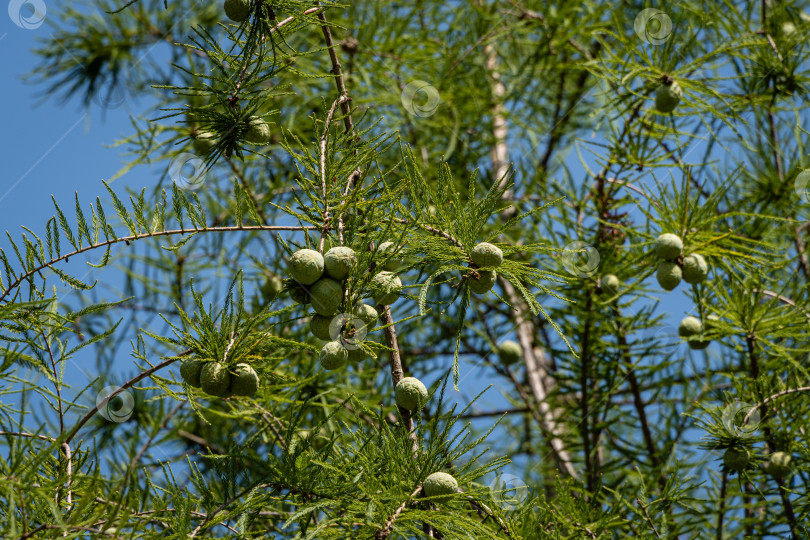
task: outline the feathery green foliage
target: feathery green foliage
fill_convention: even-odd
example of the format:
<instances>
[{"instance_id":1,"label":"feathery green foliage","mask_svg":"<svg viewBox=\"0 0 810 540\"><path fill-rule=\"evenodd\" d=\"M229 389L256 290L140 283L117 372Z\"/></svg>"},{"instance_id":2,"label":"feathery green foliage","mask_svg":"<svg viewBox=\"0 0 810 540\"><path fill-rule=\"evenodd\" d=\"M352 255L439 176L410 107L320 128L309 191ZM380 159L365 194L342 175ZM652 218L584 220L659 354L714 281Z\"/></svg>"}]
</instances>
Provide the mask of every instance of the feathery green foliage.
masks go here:
<instances>
[{"instance_id":1,"label":"feathery green foliage","mask_svg":"<svg viewBox=\"0 0 810 540\"><path fill-rule=\"evenodd\" d=\"M54 199L55 212L43 231L25 226L0 251L0 380L0 528L8 537L577 539L642 538L802 538L810 534L810 428L808 208L806 111L809 14L798 0L726 3L692 0L656 7L644 2L451 1L329 2L255 0L243 23L227 20L220 3L92 0L87 9L65 6L47 12L53 31L42 43L31 79L41 94L100 108L151 90L158 102L132 120L132 134L117 142L129 160L88 207ZM337 331L350 361L328 372L317 361L324 342L310 333L309 289L288 277L287 260L299 248L325 252L338 245L353 248L358 261L343 281ZM261 381L255 395L209 394L184 382L178 364L186 359L252 367ZM656 240L663 232L680 236L684 255L700 254L710 268L707 280L666 291L656 282ZM373 296L373 277L382 270L396 272L404 289L369 330L351 320L354 305ZM504 253L494 288L474 294L472 247L488 241ZM403 376L417 376L431 391L425 407L413 412L396 407L393 388ZM435 471L453 475L460 488L448 501L425 497L421 483ZM165 168L158 185L114 190L111 181L155 165ZM684 316L700 318L707 349L690 349L675 327ZM656 92L676 82L684 92L675 106L656 110ZM495 351L506 339L520 343L520 362L504 363ZM271 130L267 145L247 134L256 116ZM751 457L746 465L729 468L722 458L729 449ZM616 295L604 294L599 279L613 273L622 285ZM776 451L792 458L783 472L765 466ZM67 384L65 373L79 365L87 380L82 387ZM56 292L60 285L76 292L67 299ZM93 278L70 262L89 264Z\"/></svg>"}]
</instances>

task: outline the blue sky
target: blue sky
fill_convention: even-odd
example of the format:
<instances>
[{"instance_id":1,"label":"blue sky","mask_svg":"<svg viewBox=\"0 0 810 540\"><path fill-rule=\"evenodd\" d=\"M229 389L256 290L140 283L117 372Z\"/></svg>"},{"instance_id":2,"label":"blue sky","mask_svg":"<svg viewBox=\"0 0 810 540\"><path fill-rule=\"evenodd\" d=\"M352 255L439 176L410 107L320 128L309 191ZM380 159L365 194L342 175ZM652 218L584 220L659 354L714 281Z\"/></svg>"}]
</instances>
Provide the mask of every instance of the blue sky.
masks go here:
<instances>
[{"instance_id":1,"label":"blue sky","mask_svg":"<svg viewBox=\"0 0 810 540\"><path fill-rule=\"evenodd\" d=\"M53 206L49 199L52 193L60 202L72 200L74 191L79 191L81 201L89 201L103 192L102 179L109 179L123 164L118 150L102 148L129 132L128 114L142 109L142 105L124 101L120 107L103 112L98 106L87 110L74 100L63 105L55 99L42 100L36 96L43 90L23 81L22 77L38 63L38 59L32 52L38 38L46 39L52 31L46 23L34 29L23 29L13 23L10 17L3 16L0 28L0 57L3 61L1 94L6 104L4 113L6 127L0 135L0 155L4 164L0 200L3 228L13 231L21 224L26 224L39 231L53 212Z\"/></svg>"},{"instance_id":2,"label":"blue sky","mask_svg":"<svg viewBox=\"0 0 810 540\"><path fill-rule=\"evenodd\" d=\"M134 100L130 95L116 106L103 109L94 103L88 109L75 98L65 102L62 96L43 96L43 86L29 83L23 79L40 61L32 51L53 33L48 21L61 6L44 4L52 10L46 13L45 23L31 28L21 28L8 16L1 16L0 55L5 63L2 71L3 83L0 89L4 99L14 105L6 108L6 127L0 135L0 156L4 164L0 193L0 227L19 240L24 225L41 235L48 219L54 215L53 197L66 212L70 221L74 222L73 202L77 192L84 211L99 196L104 204L109 200L102 182L113 177L125 163L121 148L109 148L118 140L132 133L130 114L137 115L150 105L147 99ZM137 187L153 185L160 171L151 171L144 165L132 176L121 178L112 184L121 194L128 182ZM71 261L66 267L82 276L92 269L82 261ZM71 292L57 280L52 280L63 295ZM110 271L97 277L111 279L115 272ZM9 244L5 235L0 244L5 249Z\"/></svg>"},{"instance_id":3,"label":"blue sky","mask_svg":"<svg viewBox=\"0 0 810 540\"><path fill-rule=\"evenodd\" d=\"M117 108L104 111L97 107L87 110L74 100L63 104L60 100L41 98L42 88L26 83L22 77L38 64L38 59L32 52L39 39L47 39L53 30L46 23L32 28L21 28L7 13L1 13L0 22L0 58L3 62L0 94L7 105L4 112L6 128L0 133L0 160L4 164L0 185L0 227L19 240L22 224L39 234L44 232L45 223L55 213L51 195L63 206L70 207L76 191L84 207L97 196L106 199L101 179L110 179L121 167L123 162L118 149L103 148L127 133L129 126L128 114L133 111L133 103L125 101ZM67 372L66 380L84 386L88 381L75 364ZM81 267L84 262L70 263L70 268L82 275L87 271ZM0 244L5 249L9 244L4 234ZM70 294L56 279L61 294ZM140 175L146 182L150 181L143 168Z\"/></svg>"}]
</instances>

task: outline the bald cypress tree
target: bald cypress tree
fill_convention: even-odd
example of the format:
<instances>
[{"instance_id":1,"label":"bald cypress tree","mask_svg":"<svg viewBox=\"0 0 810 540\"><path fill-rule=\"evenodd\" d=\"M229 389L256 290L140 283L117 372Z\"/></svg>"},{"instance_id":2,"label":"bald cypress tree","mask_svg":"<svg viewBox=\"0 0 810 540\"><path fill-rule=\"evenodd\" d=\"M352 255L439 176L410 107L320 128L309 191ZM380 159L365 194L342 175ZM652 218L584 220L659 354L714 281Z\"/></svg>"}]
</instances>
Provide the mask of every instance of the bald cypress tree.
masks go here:
<instances>
[{"instance_id":1,"label":"bald cypress tree","mask_svg":"<svg viewBox=\"0 0 810 540\"><path fill-rule=\"evenodd\" d=\"M808 233L810 166L805 150L809 16L802 1L724 2L689 0L658 8L643 2L425 1L335 3L298 0L229 0L224 3L95 0L87 7L49 5L31 90L97 111L127 101L134 110L128 137L115 142L128 161L118 174L133 190L107 183L73 201L55 201L54 218L13 232L1 256L2 371L0 527L9 538L628 538L802 538L808 535L808 392ZM93 374L83 387L64 381L73 364ZM93 282L67 265L70 259L93 265Z\"/></svg>"}]
</instances>

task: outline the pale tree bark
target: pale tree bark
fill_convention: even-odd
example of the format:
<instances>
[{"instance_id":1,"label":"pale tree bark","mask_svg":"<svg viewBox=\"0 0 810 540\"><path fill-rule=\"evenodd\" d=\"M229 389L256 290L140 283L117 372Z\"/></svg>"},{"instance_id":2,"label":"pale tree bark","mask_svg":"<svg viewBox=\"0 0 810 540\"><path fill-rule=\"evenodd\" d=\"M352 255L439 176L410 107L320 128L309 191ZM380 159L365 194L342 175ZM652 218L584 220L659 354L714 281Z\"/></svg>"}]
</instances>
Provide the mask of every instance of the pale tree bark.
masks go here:
<instances>
[{"instance_id":1,"label":"pale tree bark","mask_svg":"<svg viewBox=\"0 0 810 540\"><path fill-rule=\"evenodd\" d=\"M491 156L493 171L493 175L501 187L507 180L507 174L509 166L508 159L508 148L506 143L507 133L506 110L503 102L506 94L506 88L502 81L498 66L497 51L494 43L487 43L483 49L486 56L486 69L492 81L492 96L493 100L492 119L493 134L495 142L491 150ZM504 193L504 198L510 199L514 196L511 189Z\"/></svg>"},{"instance_id":2,"label":"pale tree bark","mask_svg":"<svg viewBox=\"0 0 810 540\"><path fill-rule=\"evenodd\" d=\"M563 430L556 420L557 415L547 402L548 391L553 387L554 381L548 372L549 360L543 348L535 345L537 329L533 323L528 306L508 281L501 280L507 298L515 309L516 331L523 354L527 377L531 391L540 413L541 427L548 438L557 464L561 472L576 479L578 475L562 439ZM492 116L492 128L495 141L491 151L493 177L502 186L507 181L508 159L506 110L503 102L506 94L506 88L502 81L499 69L496 46L492 41L484 46L486 61L485 65L491 79L493 103ZM504 199L512 199L514 195L511 189L504 192Z\"/></svg>"}]
</instances>

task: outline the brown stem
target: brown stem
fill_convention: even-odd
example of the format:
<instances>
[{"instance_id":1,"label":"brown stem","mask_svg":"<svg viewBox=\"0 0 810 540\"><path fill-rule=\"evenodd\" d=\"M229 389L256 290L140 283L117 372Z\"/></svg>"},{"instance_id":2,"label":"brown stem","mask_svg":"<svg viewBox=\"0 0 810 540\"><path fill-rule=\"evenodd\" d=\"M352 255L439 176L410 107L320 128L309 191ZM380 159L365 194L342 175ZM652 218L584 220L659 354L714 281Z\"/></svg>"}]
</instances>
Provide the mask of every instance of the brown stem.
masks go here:
<instances>
[{"instance_id":1,"label":"brown stem","mask_svg":"<svg viewBox=\"0 0 810 540\"><path fill-rule=\"evenodd\" d=\"M353 131L353 123L351 115L350 97L346 85L341 65L339 61L330 28L328 25L324 12L319 12L318 17L321 22L321 27L329 54L332 67L331 72L335 78L335 82L339 95L339 99L335 102L340 104L344 122L345 134L352 135ZM346 186L343 192L344 200L340 202L342 206L345 202L345 199L352 190L355 184L361 177L361 170L355 170L348 177ZM343 219L342 214L338 216L338 224L337 228L338 232L339 242L343 245ZM353 154L357 155L356 148ZM320 6L320 2L316 3Z\"/></svg>"},{"instance_id":2,"label":"brown stem","mask_svg":"<svg viewBox=\"0 0 810 540\"><path fill-rule=\"evenodd\" d=\"M750 409L744 418L743 425L745 425L748 421L753 412L763 405L780 397L794 393L801 392L806 392L810 391L810 387L799 387L786 390L772 395L766 398L762 401Z\"/></svg>"},{"instance_id":3,"label":"brown stem","mask_svg":"<svg viewBox=\"0 0 810 540\"><path fill-rule=\"evenodd\" d=\"M102 531L91 527L74 525L65 525L61 526L59 525L43 524L18 537L17 540L24 540L32 537L37 533L46 530L64 530L65 534L62 535L67 536L67 531L83 531L98 534L102 532ZM115 538L120 539L120 536L115 536Z\"/></svg>"},{"instance_id":4,"label":"brown stem","mask_svg":"<svg viewBox=\"0 0 810 540\"><path fill-rule=\"evenodd\" d=\"M70 508L72 504L72 454L70 446L67 442L64 442L61 447L66 460L66 476L67 476L65 484L66 496L66 503L68 508Z\"/></svg>"},{"instance_id":5,"label":"brown stem","mask_svg":"<svg viewBox=\"0 0 810 540\"><path fill-rule=\"evenodd\" d=\"M752 379L758 378L759 372L759 368L758 359L755 353L755 346L756 339L753 333L749 333L746 337L746 342L747 350L749 361L749 365L750 375Z\"/></svg>"},{"instance_id":6,"label":"brown stem","mask_svg":"<svg viewBox=\"0 0 810 540\"><path fill-rule=\"evenodd\" d=\"M780 182L784 182L784 175L782 163L778 148L778 143L775 122L775 118L773 112L769 110L768 112L770 136L774 162Z\"/></svg>"},{"instance_id":7,"label":"brown stem","mask_svg":"<svg viewBox=\"0 0 810 540\"><path fill-rule=\"evenodd\" d=\"M810 278L810 262L808 259L806 252L806 246L798 229L797 229L794 236L794 243L797 251L799 262L799 269L802 271L806 278Z\"/></svg>"},{"instance_id":8,"label":"brown stem","mask_svg":"<svg viewBox=\"0 0 810 540\"><path fill-rule=\"evenodd\" d=\"M723 540L723 526L726 501L726 494L728 477L728 473L724 470L722 477L721 489L718 513L716 539L719 540Z\"/></svg>"},{"instance_id":9,"label":"brown stem","mask_svg":"<svg viewBox=\"0 0 810 540\"><path fill-rule=\"evenodd\" d=\"M434 235L440 236L448 240L458 247L464 249L463 244L453 236L446 232L427 225L417 223L413 223L406 219L396 219L395 221L401 224L415 226L420 227ZM384 222L387 220L383 220Z\"/></svg>"},{"instance_id":10,"label":"brown stem","mask_svg":"<svg viewBox=\"0 0 810 540\"><path fill-rule=\"evenodd\" d=\"M198 445L211 450L213 453L222 454L228 453L225 449L223 449L212 443L206 439L197 435L186 431L181 429L177 431L178 436L182 437Z\"/></svg>"},{"instance_id":11,"label":"brown stem","mask_svg":"<svg viewBox=\"0 0 810 540\"><path fill-rule=\"evenodd\" d=\"M648 510L647 512L647 507L642 504L641 500L637 498L637 502L642 509L645 520L648 524L657 538L662 538L662 537L657 530L654 523L649 515Z\"/></svg>"},{"instance_id":12,"label":"brown stem","mask_svg":"<svg viewBox=\"0 0 810 540\"><path fill-rule=\"evenodd\" d=\"M184 270L185 256L178 252L176 255L175 283L175 288L177 292L177 302L180 309L185 309L184 298L184 294L185 290L183 277L184 275Z\"/></svg>"},{"instance_id":13,"label":"brown stem","mask_svg":"<svg viewBox=\"0 0 810 540\"><path fill-rule=\"evenodd\" d=\"M559 143L563 138L564 129L571 119L576 106L581 103L589 87L586 83L590 73L587 69L583 69L573 86L577 89L569 101L565 112L560 116L563 92L565 83L565 70L560 76L560 80L556 102L554 116L550 130L550 138L544 154L540 162L542 170L547 171L550 160ZM568 42L590 61L601 50L602 44L598 41L594 41L589 52L585 50L572 40Z\"/></svg>"},{"instance_id":14,"label":"brown stem","mask_svg":"<svg viewBox=\"0 0 810 540\"><path fill-rule=\"evenodd\" d=\"M744 486L744 520L746 524L746 530L745 537L749 537L753 538L754 530L754 517L752 505L752 499L751 494L753 490L753 486L750 482L746 482Z\"/></svg>"},{"instance_id":15,"label":"brown stem","mask_svg":"<svg viewBox=\"0 0 810 540\"><path fill-rule=\"evenodd\" d=\"M389 349L389 363L391 372L392 384L395 387L403 377L403 371L396 331L393 322L392 316L390 312L390 306L378 305L377 309L381 314L380 320L383 326L387 345ZM410 411L398 406L399 411L402 417L406 429L412 442L412 448L415 455L418 452L419 446L415 431L413 418Z\"/></svg>"},{"instance_id":16,"label":"brown stem","mask_svg":"<svg viewBox=\"0 0 810 540\"><path fill-rule=\"evenodd\" d=\"M585 464L586 484L588 491L593 492L596 482L596 470L592 462L591 449L590 419L589 400L589 381L590 361L591 357L589 348L590 344L590 331L591 327L589 318L586 318L582 341L582 362L580 376L581 397L580 402L581 415L580 426L582 434L583 448ZM592 305L592 296L589 295L584 309L585 313L591 313Z\"/></svg>"},{"instance_id":17,"label":"brown stem","mask_svg":"<svg viewBox=\"0 0 810 540\"><path fill-rule=\"evenodd\" d=\"M762 294L776 299L783 303L799 309L804 313L806 317L810 318L810 313L800 305L797 305L794 301L789 298L775 292L765 289L760 289L754 288L750 290L753 293Z\"/></svg>"},{"instance_id":18,"label":"brown stem","mask_svg":"<svg viewBox=\"0 0 810 540\"><path fill-rule=\"evenodd\" d=\"M512 414L521 414L531 412L529 407L520 407L518 408L506 409L490 411L476 411L463 414L458 418L465 419L471 419L501 416Z\"/></svg>"},{"instance_id":19,"label":"brown stem","mask_svg":"<svg viewBox=\"0 0 810 540\"><path fill-rule=\"evenodd\" d=\"M653 466L657 468L660 462L656 448L646 415L644 403L642 399L634 369L631 366L628 378L633 394L634 405L639 415L642 426L642 430L646 446Z\"/></svg>"},{"instance_id":20,"label":"brown stem","mask_svg":"<svg viewBox=\"0 0 810 540\"><path fill-rule=\"evenodd\" d=\"M169 507L158 510L150 510L137 512L131 509L127 508L130 517L145 518L150 522L156 523L166 528L171 527L168 523L160 521L156 519L147 517L160 513L165 513L186 512L185 509L179 510L175 508ZM261 517L272 518L286 517L288 515L279 512L265 511L260 511L256 513ZM204 519L208 514L192 510L188 512L191 517L197 519ZM94 501L104 504L116 504L97 496ZM106 524L108 520L104 519L96 522L92 525L97 526Z\"/></svg>"},{"instance_id":21,"label":"brown stem","mask_svg":"<svg viewBox=\"0 0 810 540\"><path fill-rule=\"evenodd\" d=\"M65 428L64 421L64 412L62 403L60 378L51 346L49 344L43 329L40 334L46 347L51 364L52 371L54 379L54 384L57 397L59 419L60 431L60 437L64 432ZM67 505L70 506L72 501L71 485L72 467L71 447L65 442L60 447L61 451L60 464L60 468L64 457L65 468L67 476L66 484L65 488ZM56 502L58 506L61 496L61 491L57 488L56 495Z\"/></svg>"},{"instance_id":22,"label":"brown stem","mask_svg":"<svg viewBox=\"0 0 810 540\"><path fill-rule=\"evenodd\" d=\"M627 340L625 329L621 323L620 312L618 307L614 305L614 310L615 318L618 322L618 340L628 373L627 378L630 385L633 396L633 402L641 423L642 432L646 447L653 467L658 468L660 465L659 453L657 448L650 428L645 406L641 393L640 386L637 379L633 363L630 357L630 350ZM663 490L666 485L666 479L663 475L659 477L659 484Z\"/></svg>"},{"instance_id":23,"label":"brown stem","mask_svg":"<svg viewBox=\"0 0 810 540\"><path fill-rule=\"evenodd\" d=\"M352 133L353 129L353 123L351 115L350 98L347 91L341 65L338 58L336 49L332 38L331 29L328 25L324 12L320 11L317 16L321 23L321 27L332 65L331 73L334 75L336 87L340 96L340 102L346 134ZM320 7L320 1L316 4Z\"/></svg>"},{"instance_id":24,"label":"brown stem","mask_svg":"<svg viewBox=\"0 0 810 540\"><path fill-rule=\"evenodd\" d=\"M56 439L43 435L33 434L25 432L18 432L0 431L0 436L15 436L31 438L36 438L47 441L52 442L56 442Z\"/></svg>"},{"instance_id":25,"label":"brown stem","mask_svg":"<svg viewBox=\"0 0 810 540\"><path fill-rule=\"evenodd\" d=\"M257 408L262 411L262 417L272 431L275 438L281 448L286 451L287 450L287 446L279 429L283 430L284 426L280 419L264 408L260 405L256 404Z\"/></svg>"}]
</instances>

